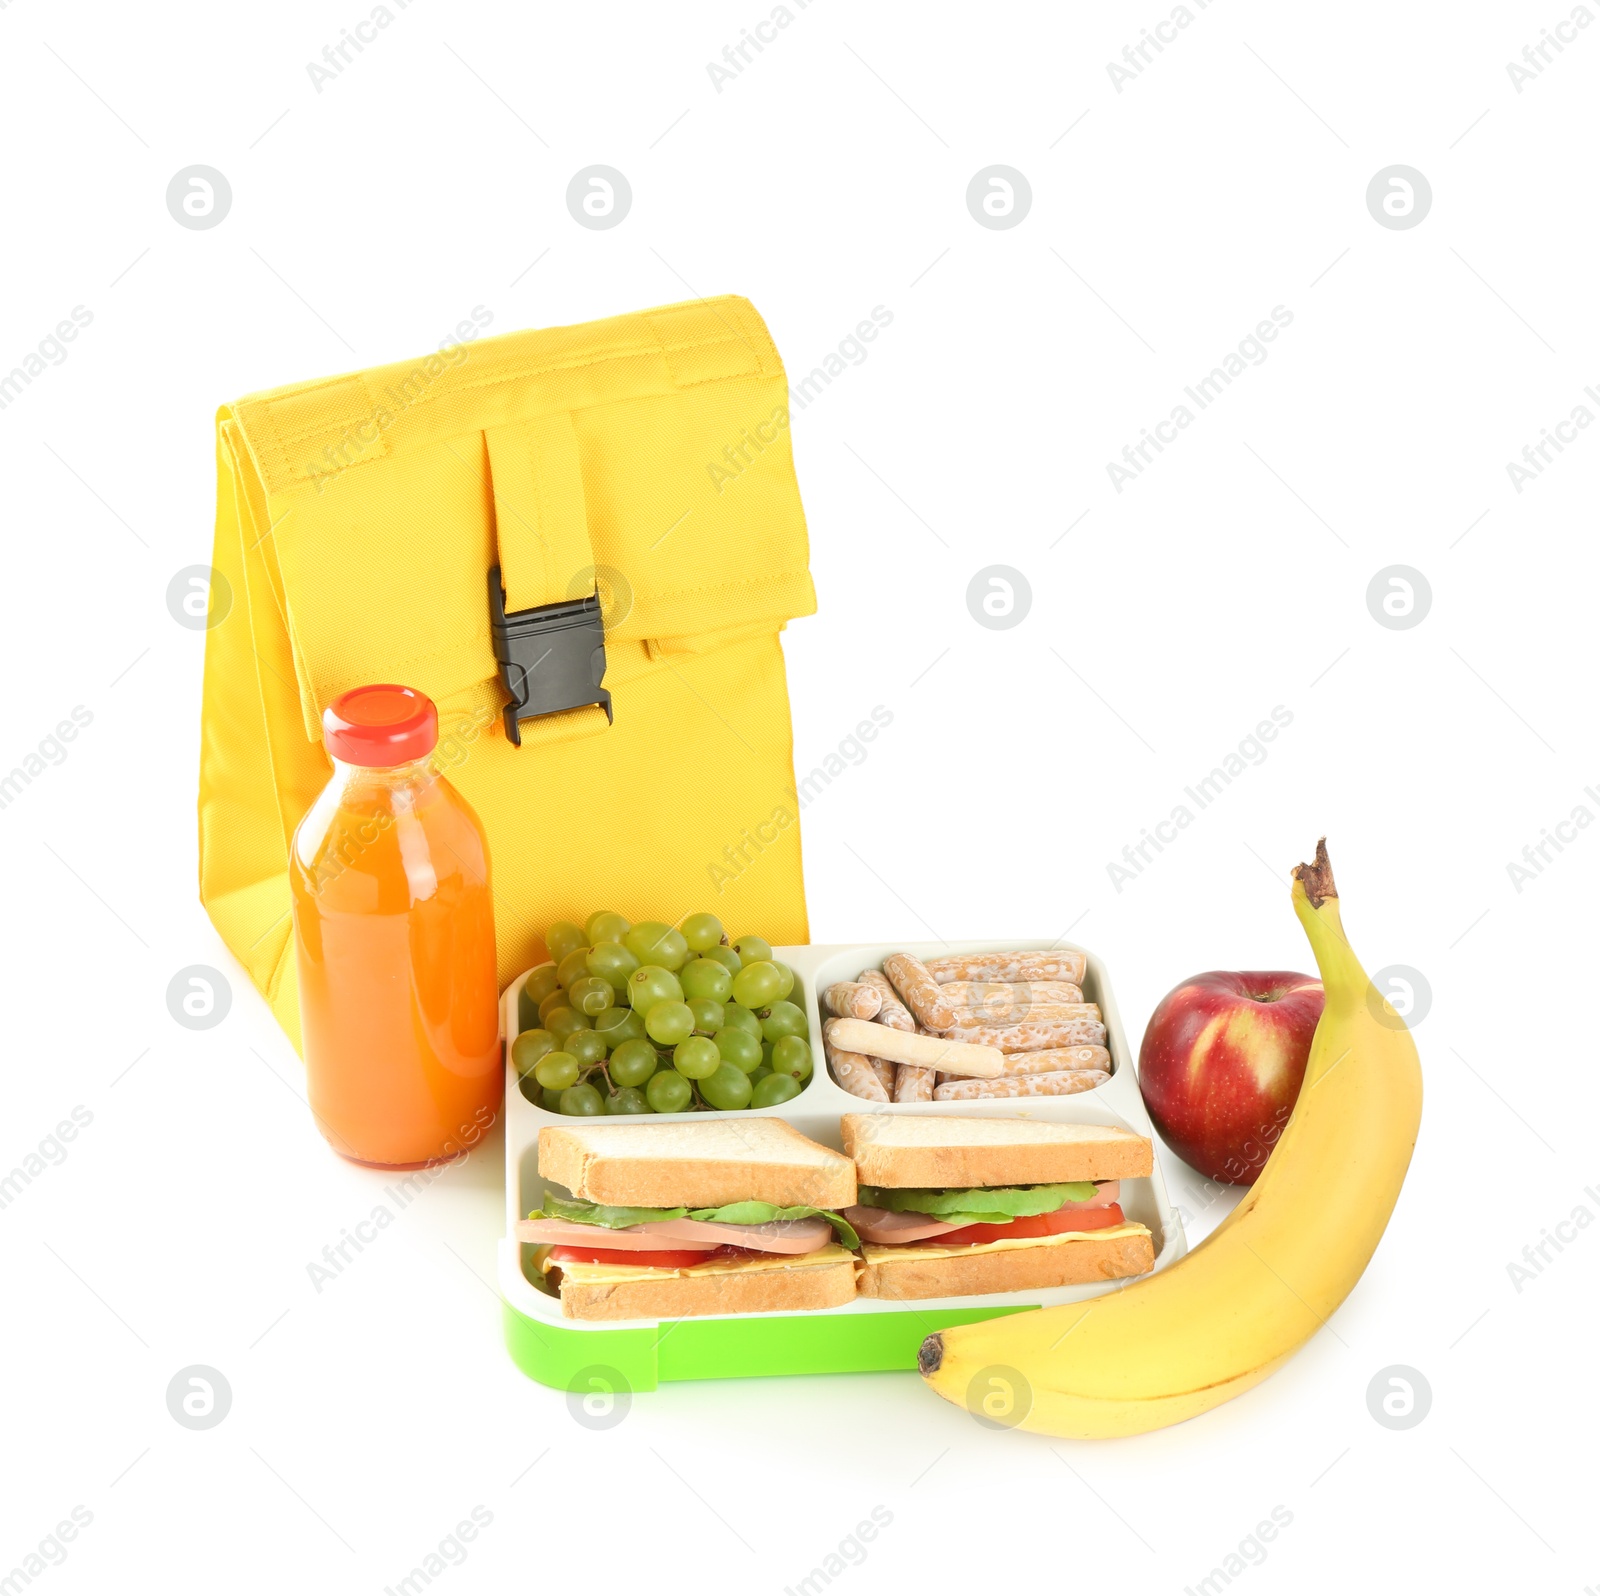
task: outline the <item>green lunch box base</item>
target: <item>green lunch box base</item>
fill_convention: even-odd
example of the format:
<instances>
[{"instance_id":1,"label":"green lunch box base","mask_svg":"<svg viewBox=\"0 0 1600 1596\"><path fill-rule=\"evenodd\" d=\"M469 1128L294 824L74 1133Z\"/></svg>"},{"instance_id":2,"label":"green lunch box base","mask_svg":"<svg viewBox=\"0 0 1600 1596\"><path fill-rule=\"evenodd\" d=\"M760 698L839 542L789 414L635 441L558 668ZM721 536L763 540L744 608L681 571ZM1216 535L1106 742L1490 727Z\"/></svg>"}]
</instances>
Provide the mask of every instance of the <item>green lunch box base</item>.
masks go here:
<instances>
[{"instance_id":1,"label":"green lunch box base","mask_svg":"<svg viewBox=\"0 0 1600 1596\"><path fill-rule=\"evenodd\" d=\"M776 1375L915 1370L922 1339L938 1330L1034 1309L1020 1307L943 1310L914 1314L897 1311L829 1319L804 1315L742 1319L708 1317L614 1330L574 1330L535 1321L504 1303L504 1334L511 1358L524 1373L548 1387L583 1393L598 1387L636 1392L655 1389L660 1382Z\"/></svg>"},{"instance_id":2,"label":"green lunch box base","mask_svg":"<svg viewBox=\"0 0 1600 1596\"><path fill-rule=\"evenodd\" d=\"M776 1313L601 1324L564 1320L559 1302L532 1283L532 1248L516 1242L516 1224L537 1202L545 1184L536 1173L539 1128L564 1122L523 1095L510 1055L524 974L502 994L502 1029L506 1044L506 1234L501 1243L498 1269L506 1342L513 1360L524 1373L547 1386L578 1393L652 1390L662 1381L796 1374L914 1370L921 1341L937 1330L1095 1296L1123 1285L1116 1281L976 1297L932 1299L869 1306L868 1299L804 1314ZM807 1014L816 1068L800 1095L774 1109L741 1111L781 1118L812 1138L838 1149L841 1113L871 1111L912 1117L958 1115L1116 1125L1152 1137L1112 985L1100 959L1086 952L1085 998L1101 1005L1113 1077L1099 1089L1064 1097L1024 1097L966 1102L870 1104L847 1093L832 1080L824 1061L817 993L900 950L927 959L951 952L1060 951L1056 942L1024 940L986 943L814 945L773 950L798 977L794 1000ZM1121 1183L1126 1214L1151 1229L1159 1272L1186 1250L1182 1221L1170 1204L1159 1160L1150 1175ZM657 1123L703 1116L650 1116Z\"/></svg>"}]
</instances>

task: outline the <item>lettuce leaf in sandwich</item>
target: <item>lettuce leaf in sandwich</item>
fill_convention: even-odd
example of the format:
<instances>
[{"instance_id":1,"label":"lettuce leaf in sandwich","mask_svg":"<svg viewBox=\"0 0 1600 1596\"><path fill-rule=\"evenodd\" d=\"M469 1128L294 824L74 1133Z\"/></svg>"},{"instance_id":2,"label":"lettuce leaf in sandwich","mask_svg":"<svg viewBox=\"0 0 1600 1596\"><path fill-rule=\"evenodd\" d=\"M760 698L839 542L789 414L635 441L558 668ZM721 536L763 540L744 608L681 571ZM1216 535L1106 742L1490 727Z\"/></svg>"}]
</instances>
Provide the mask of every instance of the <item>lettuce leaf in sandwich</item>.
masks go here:
<instances>
[{"instance_id":1,"label":"lettuce leaf in sandwich","mask_svg":"<svg viewBox=\"0 0 1600 1596\"><path fill-rule=\"evenodd\" d=\"M841 1244L854 1250L861 1244L854 1229L838 1212L802 1205L784 1207L750 1199L712 1208L640 1208L601 1205L578 1199L561 1198L546 1190L543 1205L529 1212L528 1219L556 1218L611 1229L623 1229L651 1222L688 1218L698 1221L742 1225L755 1225L820 1216L828 1221Z\"/></svg>"},{"instance_id":2,"label":"lettuce leaf in sandwich","mask_svg":"<svg viewBox=\"0 0 1600 1596\"><path fill-rule=\"evenodd\" d=\"M1052 1213L1069 1202L1084 1202L1096 1195L1095 1182L1074 1182L1009 1188L932 1189L861 1187L858 1200L862 1205L895 1211L923 1213L940 1220L958 1224L1005 1223L1017 1218Z\"/></svg>"}]
</instances>

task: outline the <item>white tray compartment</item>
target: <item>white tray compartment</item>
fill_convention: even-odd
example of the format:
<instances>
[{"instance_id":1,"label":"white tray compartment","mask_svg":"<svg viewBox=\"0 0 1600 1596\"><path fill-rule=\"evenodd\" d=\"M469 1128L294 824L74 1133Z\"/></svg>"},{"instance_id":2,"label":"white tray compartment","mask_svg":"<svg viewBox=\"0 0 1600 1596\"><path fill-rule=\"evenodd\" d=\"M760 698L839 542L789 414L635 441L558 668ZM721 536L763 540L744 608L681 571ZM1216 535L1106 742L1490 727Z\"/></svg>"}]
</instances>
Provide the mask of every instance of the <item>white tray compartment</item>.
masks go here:
<instances>
[{"instance_id":1,"label":"white tray compartment","mask_svg":"<svg viewBox=\"0 0 1600 1596\"><path fill-rule=\"evenodd\" d=\"M733 1118L761 1114L784 1119L815 1141L840 1149L839 1116L864 1112L975 1116L1117 1126L1153 1138L1112 987L1101 961L1091 952L1058 941L1026 940L815 945L774 948L774 956L793 969L802 987L815 1065L811 1079L796 1098L770 1109L734 1111L717 1116ZM1084 951L1087 963L1083 986L1085 999L1101 1006L1112 1060L1112 1079L1097 1090L1065 1096L909 1104L876 1104L847 1093L829 1075L822 1044L819 993L835 981L852 979L893 952L908 952L925 961L955 955L1016 951L1037 952ZM499 1251L500 1290L508 1303L530 1318L579 1329L636 1328L651 1321L610 1321L596 1325L563 1317L559 1301L536 1288L523 1274L523 1246L514 1239L516 1222L541 1200L546 1183L537 1172L538 1128L565 1120L524 1098L509 1050L517 1034L517 1001L525 975L513 982L501 999L506 1075L507 1230ZM1171 1206L1158 1160L1151 1176L1122 1182L1122 1205L1129 1218L1143 1223L1153 1232L1157 1271L1177 1260L1187 1248L1181 1222ZM1072 1302L1119 1288L1116 1281L1043 1290L921 1300L900 1304L865 1298L818 1313L841 1314ZM704 1112L648 1117L663 1122L700 1117Z\"/></svg>"}]
</instances>

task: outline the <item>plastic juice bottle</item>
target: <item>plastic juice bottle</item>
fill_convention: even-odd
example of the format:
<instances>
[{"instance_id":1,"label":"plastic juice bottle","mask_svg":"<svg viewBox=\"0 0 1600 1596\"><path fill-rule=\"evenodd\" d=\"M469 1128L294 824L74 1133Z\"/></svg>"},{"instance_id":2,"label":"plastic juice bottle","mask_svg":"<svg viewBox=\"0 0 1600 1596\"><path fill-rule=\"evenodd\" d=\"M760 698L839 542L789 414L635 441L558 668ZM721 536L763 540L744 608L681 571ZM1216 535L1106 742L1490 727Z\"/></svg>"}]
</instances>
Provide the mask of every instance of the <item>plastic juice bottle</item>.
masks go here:
<instances>
[{"instance_id":1,"label":"plastic juice bottle","mask_svg":"<svg viewBox=\"0 0 1600 1596\"><path fill-rule=\"evenodd\" d=\"M474 1145L491 1125L503 1090L488 842L474 810L429 760L438 737L436 708L426 696L406 686L380 685L346 691L323 712L324 744L334 763L334 776L296 828L290 860L303 1047L310 1104L318 1126L335 1151L359 1163L404 1169L451 1159Z\"/></svg>"}]
</instances>

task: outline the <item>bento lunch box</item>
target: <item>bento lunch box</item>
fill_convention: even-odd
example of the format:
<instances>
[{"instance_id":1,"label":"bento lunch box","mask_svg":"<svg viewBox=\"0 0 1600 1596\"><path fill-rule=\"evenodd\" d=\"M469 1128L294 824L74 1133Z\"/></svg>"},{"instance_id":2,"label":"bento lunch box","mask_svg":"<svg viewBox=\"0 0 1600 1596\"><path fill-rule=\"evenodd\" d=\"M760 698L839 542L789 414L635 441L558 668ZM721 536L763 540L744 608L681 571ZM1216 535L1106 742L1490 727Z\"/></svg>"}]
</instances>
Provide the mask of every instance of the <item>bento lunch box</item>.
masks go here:
<instances>
[{"instance_id":1,"label":"bento lunch box","mask_svg":"<svg viewBox=\"0 0 1600 1596\"><path fill-rule=\"evenodd\" d=\"M559 1300L537 1285L531 1247L516 1240L515 1224L540 1203L547 1184L537 1172L537 1144L540 1127L565 1121L525 1098L510 1057L524 972L501 995L506 1075L505 1099L507 1226L497 1259L506 1344L514 1362L535 1381L572 1392L652 1390L661 1381L783 1374L912 1370L923 1338L943 1328L1100 1295L1126 1283L1117 1281L1009 1293L899 1302L862 1298L833 1309L593 1324L564 1318ZM1085 949L1084 998L1100 1006L1112 1060L1111 1080L1096 1090L1070 1095L902 1104L871 1103L844 1090L829 1075L822 1043L819 994L835 981L850 980L896 951L928 960L963 953L1062 951L1061 942L1014 940L965 943L898 943L781 947L773 953L797 974L815 1062L814 1074L796 1097L776 1107L718 1115L735 1119L761 1113L786 1120L811 1139L840 1150L840 1116L851 1112L997 1117L1118 1126L1152 1138L1114 993L1101 960ZM1170 1266L1187 1248L1182 1225L1170 1203L1159 1159L1150 1176L1122 1182L1122 1208L1152 1231L1156 1271ZM653 1121L692 1119L691 1114L648 1116Z\"/></svg>"}]
</instances>

